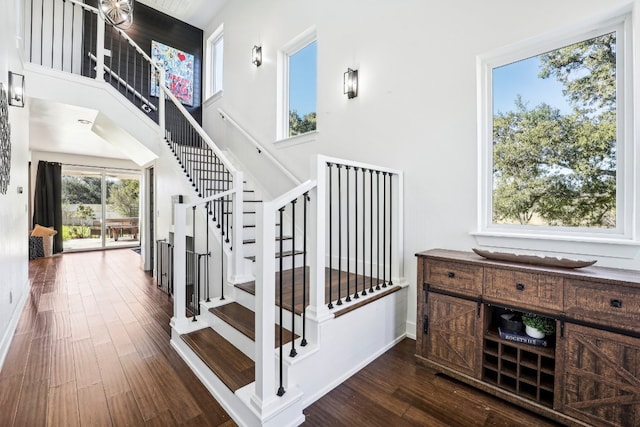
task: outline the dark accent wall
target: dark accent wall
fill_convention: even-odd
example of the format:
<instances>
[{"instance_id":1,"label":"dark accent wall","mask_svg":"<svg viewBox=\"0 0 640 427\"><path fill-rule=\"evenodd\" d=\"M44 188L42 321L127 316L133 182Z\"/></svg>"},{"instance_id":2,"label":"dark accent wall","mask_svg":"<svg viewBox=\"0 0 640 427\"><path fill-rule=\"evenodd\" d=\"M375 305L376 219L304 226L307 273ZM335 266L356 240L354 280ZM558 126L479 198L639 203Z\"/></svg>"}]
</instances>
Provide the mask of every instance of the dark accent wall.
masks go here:
<instances>
[{"instance_id":1,"label":"dark accent wall","mask_svg":"<svg viewBox=\"0 0 640 427\"><path fill-rule=\"evenodd\" d=\"M134 8L134 15L133 24L125 31L130 38L134 40L147 55L151 56L151 44L153 40L194 55L195 60L194 67L194 95L193 106L183 105L201 125L202 123L202 103L203 35L203 31L197 28L136 1ZM147 73L144 72L145 86L149 86ZM146 97L148 93L146 89L143 93ZM111 27L107 27L105 31L110 31ZM97 6L95 0L92 5ZM108 58L104 60L108 63Z\"/></svg>"}]
</instances>

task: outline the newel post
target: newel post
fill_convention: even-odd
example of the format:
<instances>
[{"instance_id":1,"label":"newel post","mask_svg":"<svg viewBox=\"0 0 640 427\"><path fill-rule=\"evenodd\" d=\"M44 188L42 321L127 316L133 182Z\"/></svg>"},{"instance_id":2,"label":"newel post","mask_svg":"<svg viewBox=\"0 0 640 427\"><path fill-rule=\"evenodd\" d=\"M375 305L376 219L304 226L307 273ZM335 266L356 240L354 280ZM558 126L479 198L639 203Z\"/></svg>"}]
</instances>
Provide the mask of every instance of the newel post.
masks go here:
<instances>
[{"instance_id":1,"label":"newel post","mask_svg":"<svg viewBox=\"0 0 640 427\"><path fill-rule=\"evenodd\" d=\"M188 321L186 315L186 256L186 219L187 205L179 204L175 204L175 220L174 259L173 277L174 289L173 299L174 303L173 324L174 328L180 332L185 330Z\"/></svg>"},{"instance_id":2,"label":"newel post","mask_svg":"<svg viewBox=\"0 0 640 427\"><path fill-rule=\"evenodd\" d=\"M232 219L233 223L232 234L232 240L233 244L232 253L232 257L234 281L239 280L239 276L244 273L243 264L244 257L243 252L243 236L242 238L243 225L243 174L240 170L233 173L233 184L235 191L233 198L233 214Z\"/></svg>"},{"instance_id":3,"label":"newel post","mask_svg":"<svg viewBox=\"0 0 640 427\"><path fill-rule=\"evenodd\" d=\"M276 210L271 202L258 205L256 211L256 272L255 307L255 392L250 401L261 414L276 398L276 388L275 334L274 329L275 317L275 248L273 243L275 239Z\"/></svg>"}]
</instances>

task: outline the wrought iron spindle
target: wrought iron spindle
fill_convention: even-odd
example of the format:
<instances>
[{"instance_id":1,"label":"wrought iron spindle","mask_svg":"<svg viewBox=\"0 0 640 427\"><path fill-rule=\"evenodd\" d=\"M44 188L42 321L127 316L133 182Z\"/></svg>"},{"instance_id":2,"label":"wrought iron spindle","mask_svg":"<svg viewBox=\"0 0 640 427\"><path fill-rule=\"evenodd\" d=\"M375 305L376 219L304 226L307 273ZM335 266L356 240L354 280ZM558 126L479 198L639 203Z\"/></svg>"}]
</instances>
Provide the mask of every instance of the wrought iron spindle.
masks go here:
<instances>
[{"instance_id":1,"label":"wrought iron spindle","mask_svg":"<svg viewBox=\"0 0 640 427\"><path fill-rule=\"evenodd\" d=\"M345 302L351 302L350 289L350 219L350 191L349 180L350 182L349 173L350 167L345 165L346 175L346 252L347 274L347 284L346 295Z\"/></svg>"},{"instance_id":2,"label":"wrought iron spindle","mask_svg":"<svg viewBox=\"0 0 640 427\"><path fill-rule=\"evenodd\" d=\"M210 237L209 235L210 231L209 227L210 225L209 218L210 212L209 214L209 209L210 201L207 201L205 206L206 214L206 254L205 277L205 290L206 302L210 302L210 289L209 291L210 282L209 278L210 258L211 254L209 244L210 246Z\"/></svg>"},{"instance_id":3,"label":"wrought iron spindle","mask_svg":"<svg viewBox=\"0 0 640 427\"><path fill-rule=\"evenodd\" d=\"M380 255L380 202L380 171L376 171L376 217L377 221L376 234L377 241L376 250L376 272L377 270L376 279L377 285L375 290L380 290L380 265L379 261Z\"/></svg>"},{"instance_id":4,"label":"wrought iron spindle","mask_svg":"<svg viewBox=\"0 0 640 427\"><path fill-rule=\"evenodd\" d=\"M361 296L367 296L366 285L366 174L367 170L364 168L362 168L362 246L363 250L362 257L363 261L362 262L363 268L362 270L363 274L362 287L363 285Z\"/></svg>"},{"instance_id":5,"label":"wrought iron spindle","mask_svg":"<svg viewBox=\"0 0 640 427\"><path fill-rule=\"evenodd\" d=\"M307 287L307 277L306 273L307 269L306 265L307 265L307 216L308 192L303 195L304 199L303 222L303 281L302 312L302 339L300 345L303 347L307 345L306 334L306 315L307 295L306 291Z\"/></svg>"},{"instance_id":6,"label":"wrought iron spindle","mask_svg":"<svg viewBox=\"0 0 640 427\"><path fill-rule=\"evenodd\" d=\"M387 173L383 171L383 210L382 208L383 214L383 233L382 231L383 238L383 242L382 247L383 253L382 257L383 261L382 269L383 273L383 282L382 287L385 288L387 287L386 280L386 179Z\"/></svg>"},{"instance_id":7,"label":"wrought iron spindle","mask_svg":"<svg viewBox=\"0 0 640 427\"><path fill-rule=\"evenodd\" d=\"M389 286L393 286L392 275L392 270L393 260L392 256L393 238L393 219L392 221L393 203L392 189L393 187L392 182L392 178L393 174L389 172Z\"/></svg>"},{"instance_id":8,"label":"wrought iron spindle","mask_svg":"<svg viewBox=\"0 0 640 427\"><path fill-rule=\"evenodd\" d=\"M374 212L373 207L373 170L370 170L370 230L370 284L369 293L374 292L373 283L373 216Z\"/></svg>"},{"instance_id":9,"label":"wrought iron spindle","mask_svg":"<svg viewBox=\"0 0 640 427\"><path fill-rule=\"evenodd\" d=\"M197 306L199 306L199 298L198 294L199 282L199 267L198 258L195 253L196 222L196 206L192 206L192 230L193 254L194 252L193 260L194 264L193 279L193 322L197 321L196 317L197 311Z\"/></svg>"},{"instance_id":10,"label":"wrought iron spindle","mask_svg":"<svg viewBox=\"0 0 640 427\"><path fill-rule=\"evenodd\" d=\"M355 211L354 215L355 223L355 237L354 241L355 247L355 252L354 256L355 264L355 280L354 287L355 291L353 296L354 300L359 298L358 282L358 167L354 167L354 205Z\"/></svg>"},{"instance_id":11,"label":"wrought iron spindle","mask_svg":"<svg viewBox=\"0 0 640 427\"><path fill-rule=\"evenodd\" d=\"M295 215L295 208L297 199L291 200L292 230L292 254L291 283L292 287L291 312L292 317L291 320L292 329L291 332L292 336L291 343L291 350L289 356L294 358L297 354L295 347L295 303L296 305L295 296L295 258L296 254L295 250L296 246L295 244L296 238ZM279 274L283 274L282 270ZM282 225L281 228L282 231Z\"/></svg>"},{"instance_id":12,"label":"wrought iron spindle","mask_svg":"<svg viewBox=\"0 0 640 427\"><path fill-rule=\"evenodd\" d=\"M336 164L338 181L338 299L336 304L339 306L343 304L342 299L341 291L342 285L342 203L341 168L341 164Z\"/></svg>"},{"instance_id":13,"label":"wrought iron spindle","mask_svg":"<svg viewBox=\"0 0 640 427\"><path fill-rule=\"evenodd\" d=\"M333 310L333 297L332 293L333 287L333 270L332 266L333 262L332 243L333 229L332 225L333 213L333 205L332 201L333 199L332 192L333 194L332 179L332 163L327 163L328 168L329 188L329 254L329 301L328 308Z\"/></svg>"},{"instance_id":14,"label":"wrought iron spindle","mask_svg":"<svg viewBox=\"0 0 640 427\"><path fill-rule=\"evenodd\" d=\"M279 387L277 393L278 396L283 396L285 392L283 385L283 360L284 362L283 351L284 346L283 343L283 282L283 258L282 254L283 250L283 215L284 207L279 209L279 220L281 225L279 235L280 238L279 243L280 254L279 263L279 332L279 340L280 344L279 349Z\"/></svg>"}]
</instances>

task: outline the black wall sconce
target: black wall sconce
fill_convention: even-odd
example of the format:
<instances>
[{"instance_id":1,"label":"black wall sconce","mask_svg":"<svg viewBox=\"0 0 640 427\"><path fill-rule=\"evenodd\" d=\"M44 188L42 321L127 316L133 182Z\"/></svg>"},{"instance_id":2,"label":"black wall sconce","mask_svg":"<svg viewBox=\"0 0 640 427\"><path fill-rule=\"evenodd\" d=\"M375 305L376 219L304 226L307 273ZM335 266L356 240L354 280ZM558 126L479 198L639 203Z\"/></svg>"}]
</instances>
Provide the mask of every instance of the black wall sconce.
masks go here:
<instances>
[{"instance_id":1,"label":"black wall sconce","mask_svg":"<svg viewBox=\"0 0 640 427\"><path fill-rule=\"evenodd\" d=\"M344 78L343 82L344 86L344 94L346 94L349 99L356 97L358 93L358 70L353 70L349 68L344 74Z\"/></svg>"},{"instance_id":2,"label":"black wall sconce","mask_svg":"<svg viewBox=\"0 0 640 427\"><path fill-rule=\"evenodd\" d=\"M259 67L262 63L262 47L260 46L254 45L253 49L252 50L252 63L257 67Z\"/></svg>"},{"instance_id":3,"label":"black wall sconce","mask_svg":"<svg viewBox=\"0 0 640 427\"><path fill-rule=\"evenodd\" d=\"M19 107L24 107L24 75L14 73L9 70L8 77L8 97L9 105Z\"/></svg>"}]
</instances>

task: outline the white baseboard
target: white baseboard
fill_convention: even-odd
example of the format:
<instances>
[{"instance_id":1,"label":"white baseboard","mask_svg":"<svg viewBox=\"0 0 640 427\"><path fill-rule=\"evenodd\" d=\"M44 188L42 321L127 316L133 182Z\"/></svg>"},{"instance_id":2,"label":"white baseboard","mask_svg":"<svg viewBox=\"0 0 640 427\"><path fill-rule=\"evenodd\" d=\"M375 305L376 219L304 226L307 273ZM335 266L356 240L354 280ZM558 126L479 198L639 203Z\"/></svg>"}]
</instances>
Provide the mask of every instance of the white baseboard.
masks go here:
<instances>
[{"instance_id":1,"label":"white baseboard","mask_svg":"<svg viewBox=\"0 0 640 427\"><path fill-rule=\"evenodd\" d=\"M412 321L407 321L406 326L406 336L414 340L416 340L417 334L416 323Z\"/></svg>"},{"instance_id":2,"label":"white baseboard","mask_svg":"<svg viewBox=\"0 0 640 427\"><path fill-rule=\"evenodd\" d=\"M20 300L16 305L15 309L3 336L0 342L0 371L2 368L12 342L16 328L27 300L28 295L30 295L30 284L28 283L24 286L24 291Z\"/></svg>"}]
</instances>

